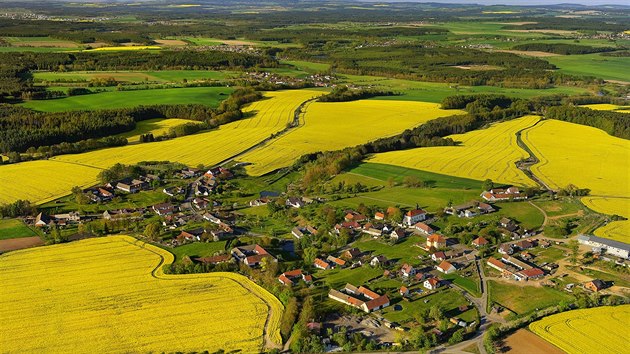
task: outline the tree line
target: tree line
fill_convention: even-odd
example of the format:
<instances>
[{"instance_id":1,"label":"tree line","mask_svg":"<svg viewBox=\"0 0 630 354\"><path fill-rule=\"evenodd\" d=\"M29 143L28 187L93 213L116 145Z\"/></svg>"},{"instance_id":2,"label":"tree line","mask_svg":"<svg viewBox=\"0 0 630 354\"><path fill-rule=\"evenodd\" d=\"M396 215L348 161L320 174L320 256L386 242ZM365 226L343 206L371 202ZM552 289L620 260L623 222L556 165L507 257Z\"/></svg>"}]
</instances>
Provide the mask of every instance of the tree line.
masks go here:
<instances>
[{"instance_id":1,"label":"tree line","mask_svg":"<svg viewBox=\"0 0 630 354\"><path fill-rule=\"evenodd\" d=\"M564 55L589 54L593 53L612 52L620 49L624 49L626 48L606 47L595 47L582 45L563 43L522 43L511 48L515 50L530 51L537 51L546 52Z\"/></svg>"},{"instance_id":2,"label":"tree line","mask_svg":"<svg viewBox=\"0 0 630 354\"><path fill-rule=\"evenodd\" d=\"M386 90L370 89L350 89L346 86L337 86L329 93L318 98L318 102L340 102L353 101L363 99L367 99L372 97L383 96L392 96L397 95L395 92Z\"/></svg>"},{"instance_id":3,"label":"tree line","mask_svg":"<svg viewBox=\"0 0 630 354\"><path fill-rule=\"evenodd\" d=\"M262 95L250 88L236 90L215 109L201 105L157 105L105 110L62 112L39 112L9 104L0 104L0 152L4 153L15 152L25 152L29 148L41 150L45 153L50 153L53 149L51 145L66 143L75 143L89 139L100 138L134 130L136 122L148 119L175 117L203 122L197 126L192 124L179 129L174 130L175 137L193 133L203 129L210 129L229 122L237 120L243 117L240 107L245 104L259 99ZM94 141L86 144L70 146L60 151L77 152L83 147L93 147ZM47 145L49 149L39 149Z\"/></svg>"},{"instance_id":4,"label":"tree line","mask_svg":"<svg viewBox=\"0 0 630 354\"><path fill-rule=\"evenodd\" d=\"M545 117L549 119L554 119L590 126L601 129L613 136L625 139L630 139L630 115L626 113L616 112L612 111L594 110L588 108L569 105L564 105L546 108Z\"/></svg>"}]
</instances>

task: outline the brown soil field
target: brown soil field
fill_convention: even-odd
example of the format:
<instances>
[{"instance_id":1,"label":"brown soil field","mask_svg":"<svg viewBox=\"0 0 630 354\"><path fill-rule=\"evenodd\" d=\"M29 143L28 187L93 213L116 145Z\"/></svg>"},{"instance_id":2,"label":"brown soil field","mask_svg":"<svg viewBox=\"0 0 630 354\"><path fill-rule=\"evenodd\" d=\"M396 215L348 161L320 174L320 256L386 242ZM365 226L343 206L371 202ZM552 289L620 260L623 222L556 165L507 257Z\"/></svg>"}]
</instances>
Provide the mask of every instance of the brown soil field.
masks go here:
<instances>
[{"instance_id":1,"label":"brown soil field","mask_svg":"<svg viewBox=\"0 0 630 354\"><path fill-rule=\"evenodd\" d=\"M159 40L154 40L158 45L171 46L183 46L188 45L188 43L182 40L172 39L161 39Z\"/></svg>"},{"instance_id":2,"label":"brown soil field","mask_svg":"<svg viewBox=\"0 0 630 354\"><path fill-rule=\"evenodd\" d=\"M536 57L544 57L559 56L561 55L553 53L538 51L529 51L509 50L495 50L498 52L503 52L516 54L529 56Z\"/></svg>"},{"instance_id":3,"label":"brown soil field","mask_svg":"<svg viewBox=\"0 0 630 354\"><path fill-rule=\"evenodd\" d=\"M77 48L78 46L76 43L63 41L29 41L27 42L15 42L11 43L12 46L17 47L31 47L52 48Z\"/></svg>"},{"instance_id":4,"label":"brown soil field","mask_svg":"<svg viewBox=\"0 0 630 354\"><path fill-rule=\"evenodd\" d=\"M12 239L0 240L0 252L10 251L39 246L44 244L42 240L37 236L32 237L28 237Z\"/></svg>"},{"instance_id":5,"label":"brown soil field","mask_svg":"<svg viewBox=\"0 0 630 354\"><path fill-rule=\"evenodd\" d=\"M257 44L253 42L238 40L221 40L221 42L227 45L240 46L256 46Z\"/></svg>"},{"instance_id":6,"label":"brown soil field","mask_svg":"<svg viewBox=\"0 0 630 354\"><path fill-rule=\"evenodd\" d=\"M534 353L557 354L564 354L563 351L531 332L525 329L520 329L513 334L507 337L504 341L504 350L500 351L511 354L530 354Z\"/></svg>"}]
</instances>

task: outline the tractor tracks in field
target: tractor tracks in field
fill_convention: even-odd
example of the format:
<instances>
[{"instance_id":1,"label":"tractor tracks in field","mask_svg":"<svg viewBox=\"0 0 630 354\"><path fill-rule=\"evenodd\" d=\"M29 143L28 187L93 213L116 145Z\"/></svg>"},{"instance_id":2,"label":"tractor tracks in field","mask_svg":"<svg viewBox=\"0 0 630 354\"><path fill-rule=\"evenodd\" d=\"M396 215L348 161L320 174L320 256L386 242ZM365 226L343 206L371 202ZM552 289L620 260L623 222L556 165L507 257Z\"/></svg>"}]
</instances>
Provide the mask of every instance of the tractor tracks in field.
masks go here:
<instances>
[{"instance_id":1,"label":"tractor tracks in field","mask_svg":"<svg viewBox=\"0 0 630 354\"><path fill-rule=\"evenodd\" d=\"M531 171L531 167L536 164L540 163L540 159L536 156L531 148L526 144L522 138L522 133L527 130L533 128L543 121L543 119L539 119L537 122L530 126L519 130L515 133L517 141L517 145L530 155L525 159L520 160L515 163L517 168L522 171L526 176L532 180L538 185L544 189L548 191L553 191L553 189Z\"/></svg>"},{"instance_id":2,"label":"tractor tracks in field","mask_svg":"<svg viewBox=\"0 0 630 354\"><path fill-rule=\"evenodd\" d=\"M238 153L227 158L217 163L216 166L221 166L233 161L242 156L256 149L266 145L270 143L284 135L285 135L305 125L305 121L302 115L306 113L304 109L311 103L319 98L319 96L308 99L303 102L294 110L293 115L293 119L285 128L272 134L267 138L243 150ZM302 123L299 121L302 116Z\"/></svg>"}]
</instances>

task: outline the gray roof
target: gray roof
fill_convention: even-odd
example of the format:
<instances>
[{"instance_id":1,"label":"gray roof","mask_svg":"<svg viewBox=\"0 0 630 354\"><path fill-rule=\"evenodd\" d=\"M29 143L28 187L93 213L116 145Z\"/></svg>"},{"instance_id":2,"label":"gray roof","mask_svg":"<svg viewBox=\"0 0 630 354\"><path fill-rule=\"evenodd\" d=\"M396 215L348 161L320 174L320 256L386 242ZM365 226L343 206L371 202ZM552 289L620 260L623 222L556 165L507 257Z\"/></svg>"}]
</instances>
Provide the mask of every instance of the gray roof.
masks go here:
<instances>
[{"instance_id":1,"label":"gray roof","mask_svg":"<svg viewBox=\"0 0 630 354\"><path fill-rule=\"evenodd\" d=\"M630 244L618 241L602 238L595 236L587 236L587 238L583 238L581 237L585 235L581 235L577 238L581 240L595 242L603 244L607 246L619 249L630 252Z\"/></svg>"}]
</instances>

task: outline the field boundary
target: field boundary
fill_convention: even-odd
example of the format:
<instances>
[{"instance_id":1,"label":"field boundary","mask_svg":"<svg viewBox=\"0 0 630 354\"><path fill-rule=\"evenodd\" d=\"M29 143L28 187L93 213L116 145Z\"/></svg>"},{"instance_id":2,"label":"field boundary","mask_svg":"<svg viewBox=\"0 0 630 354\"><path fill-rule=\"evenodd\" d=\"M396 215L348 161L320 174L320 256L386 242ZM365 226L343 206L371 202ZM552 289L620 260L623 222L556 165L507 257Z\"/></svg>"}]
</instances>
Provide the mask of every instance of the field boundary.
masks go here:
<instances>
[{"instance_id":1,"label":"field boundary","mask_svg":"<svg viewBox=\"0 0 630 354\"><path fill-rule=\"evenodd\" d=\"M263 348L282 348L282 341L279 330L280 322L284 307L277 298L260 286L244 276L238 274L227 272L215 272L211 273L204 273L204 277L229 280L248 290L250 293L258 298L267 306L268 312L263 330ZM155 246L147 242L128 236L124 236L120 235L121 240L155 254L160 257L160 262L151 272L151 276L157 279L166 280L172 280L188 278L185 274L170 275L163 272L163 267L173 263L175 259L173 254L161 248ZM194 274L196 279L202 274ZM277 302L274 307L271 302ZM266 292L269 296L263 296Z\"/></svg>"}]
</instances>

